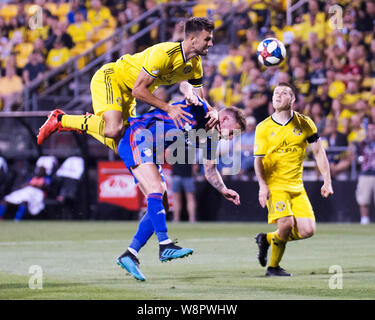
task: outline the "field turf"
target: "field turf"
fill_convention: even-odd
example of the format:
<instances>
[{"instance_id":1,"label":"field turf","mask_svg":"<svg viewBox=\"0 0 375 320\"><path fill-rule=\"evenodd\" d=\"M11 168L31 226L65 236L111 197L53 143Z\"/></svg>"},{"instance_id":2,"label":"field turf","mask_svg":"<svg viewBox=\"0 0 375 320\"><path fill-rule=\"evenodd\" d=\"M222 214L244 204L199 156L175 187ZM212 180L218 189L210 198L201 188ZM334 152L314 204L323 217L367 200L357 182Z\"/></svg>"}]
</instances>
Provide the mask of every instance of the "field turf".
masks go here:
<instances>
[{"instance_id":1,"label":"field turf","mask_svg":"<svg viewBox=\"0 0 375 320\"><path fill-rule=\"evenodd\" d=\"M158 248L156 237L152 237L140 253L141 269L147 278L147 282L137 282L115 263L116 257L126 249L137 226L136 222L96 222L24 221L17 223L8 220L0 222L0 299L33 299L73 300L88 299L167 300L171 299L194 300L231 300L276 299L280 300L303 299L375 299L375 225L362 226L355 224L318 224L316 235L310 239L288 243L282 264L285 269L294 275L290 278L265 278L265 271L256 260L257 248L253 238L257 232L273 231L274 227L263 223L226 223L168 224L171 239L178 238L179 245L194 248L194 254L186 258L164 263L158 261ZM43 290L33 290L29 288L29 280L32 275L29 271L31 265L41 266L43 273ZM336 274L329 272L329 268L334 265L342 267L342 289L330 289L329 285L337 282L329 279Z\"/></svg>"}]
</instances>

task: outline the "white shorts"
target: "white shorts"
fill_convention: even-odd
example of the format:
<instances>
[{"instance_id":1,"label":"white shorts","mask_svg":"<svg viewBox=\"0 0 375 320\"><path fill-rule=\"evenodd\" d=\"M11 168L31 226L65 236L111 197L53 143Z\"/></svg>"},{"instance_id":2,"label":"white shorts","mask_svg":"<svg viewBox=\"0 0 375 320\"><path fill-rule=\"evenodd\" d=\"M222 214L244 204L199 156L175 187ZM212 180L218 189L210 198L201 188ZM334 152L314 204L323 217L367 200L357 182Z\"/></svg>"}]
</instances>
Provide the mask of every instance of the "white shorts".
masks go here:
<instances>
[{"instance_id":1,"label":"white shorts","mask_svg":"<svg viewBox=\"0 0 375 320\"><path fill-rule=\"evenodd\" d=\"M360 175L358 179L358 181L356 191L356 199L358 204L361 205L370 205L372 198L375 202L375 176L371 175Z\"/></svg>"},{"instance_id":2,"label":"white shorts","mask_svg":"<svg viewBox=\"0 0 375 320\"><path fill-rule=\"evenodd\" d=\"M18 205L22 203L27 202L28 210L30 214L35 215L39 213L43 210L45 206L44 201L44 192L40 189L31 186L27 186L21 189L16 190L4 197L4 200L9 203L16 205Z\"/></svg>"}]
</instances>

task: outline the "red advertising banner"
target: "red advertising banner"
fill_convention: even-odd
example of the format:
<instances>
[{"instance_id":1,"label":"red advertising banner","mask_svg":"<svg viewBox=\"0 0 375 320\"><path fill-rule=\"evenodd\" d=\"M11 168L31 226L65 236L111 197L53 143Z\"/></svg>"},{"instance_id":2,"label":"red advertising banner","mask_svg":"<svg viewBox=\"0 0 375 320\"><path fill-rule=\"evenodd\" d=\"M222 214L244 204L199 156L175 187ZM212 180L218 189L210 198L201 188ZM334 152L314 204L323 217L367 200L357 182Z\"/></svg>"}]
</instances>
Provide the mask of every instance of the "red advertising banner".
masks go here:
<instances>
[{"instance_id":1,"label":"red advertising banner","mask_svg":"<svg viewBox=\"0 0 375 320\"><path fill-rule=\"evenodd\" d=\"M136 187L133 177L122 161L98 161L98 203L109 203L115 205L121 206L130 211L138 211L147 207L147 202L141 191ZM170 190L171 180L171 165L167 164L163 164L162 167L168 190ZM173 209L173 200L172 193L168 191L168 197L170 209Z\"/></svg>"},{"instance_id":2,"label":"red advertising banner","mask_svg":"<svg viewBox=\"0 0 375 320\"><path fill-rule=\"evenodd\" d=\"M124 207L126 210L137 211L141 209L141 193L134 183L134 179L122 161L98 161L98 203L108 203Z\"/></svg>"}]
</instances>

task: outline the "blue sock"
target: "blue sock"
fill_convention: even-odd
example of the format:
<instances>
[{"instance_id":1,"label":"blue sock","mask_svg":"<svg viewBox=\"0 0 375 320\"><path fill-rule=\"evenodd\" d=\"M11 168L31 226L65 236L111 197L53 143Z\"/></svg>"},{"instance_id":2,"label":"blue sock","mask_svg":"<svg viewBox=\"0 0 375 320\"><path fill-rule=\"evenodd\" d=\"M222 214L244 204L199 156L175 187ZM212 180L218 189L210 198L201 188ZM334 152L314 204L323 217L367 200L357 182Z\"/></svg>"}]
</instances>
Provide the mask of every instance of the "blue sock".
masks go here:
<instances>
[{"instance_id":1,"label":"blue sock","mask_svg":"<svg viewBox=\"0 0 375 320\"><path fill-rule=\"evenodd\" d=\"M137 252L145 245L148 240L152 235L154 231L154 228L149 216L149 215L146 211L146 213L141 220L139 224L138 229L132 240L131 244L128 246L131 248L137 251Z\"/></svg>"},{"instance_id":2,"label":"blue sock","mask_svg":"<svg viewBox=\"0 0 375 320\"><path fill-rule=\"evenodd\" d=\"M14 220L16 221L20 221L23 217L26 211L26 206L21 204L20 206L19 204L18 211L17 209L16 215Z\"/></svg>"},{"instance_id":3,"label":"blue sock","mask_svg":"<svg viewBox=\"0 0 375 320\"><path fill-rule=\"evenodd\" d=\"M167 232L168 231L166 221L166 213L163 204L163 195L160 193L150 193L147 198L147 213L152 223L155 233L158 239L159 243L165 240L169 239Z\"/></svg>"},{"instance_id":4,"label":"blue sock","mask_svg":"<svg viewBox=\"0 0 375 320\"><path fill-rule=\"evenodd\" d=\"M6 211L6 205L2 205L4 204L0 205L0 217L1 219L4 215Z\"/></svg>"}]
</instances>

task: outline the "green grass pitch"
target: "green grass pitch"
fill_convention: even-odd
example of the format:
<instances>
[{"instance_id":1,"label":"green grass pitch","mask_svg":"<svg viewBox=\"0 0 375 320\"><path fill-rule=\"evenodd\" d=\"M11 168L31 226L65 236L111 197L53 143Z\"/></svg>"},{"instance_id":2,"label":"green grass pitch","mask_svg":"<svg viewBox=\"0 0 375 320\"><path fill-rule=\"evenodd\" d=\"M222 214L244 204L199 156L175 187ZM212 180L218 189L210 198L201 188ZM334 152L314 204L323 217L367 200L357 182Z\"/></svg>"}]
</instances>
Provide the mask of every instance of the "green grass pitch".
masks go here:
<instances>
[{"instance_id":1,"label":"green grass pitch","mask_svg":"<svg viewBox=\"0 0 375 320\"><path fill-rule=\"evenodd\" d=\"M375 224L364 226L353 224L318 224L316 235L310 239L288 243L281 266L294 275L290 278L265 278L265 269L260 266L256 258L257 248L253 238L257 232L273 231L275 227L262 223L226 223L168 224L171 239L178 238L179 245L194 248L194 254L186 258L164 263L158 261L158 245L154 235L140 253L141 269L148 280L144 282L137 282L115 263L116 257L126 249L137 226L137 222L78 222L24 221L17 223L10 221L1 221L0 229L0 299L49 299L60 300L99 299L103 300L110 299L146 300L150 299L207 300L299 299L375 299ZM39 265L43 273L43 289L29 289L29 281L33 274L28 271L31 265ZM329 273L330 267L335 265L342 267L342 289L331 289L330 284L339 284L336 273Z\"/></svg>"}]
</instances>

